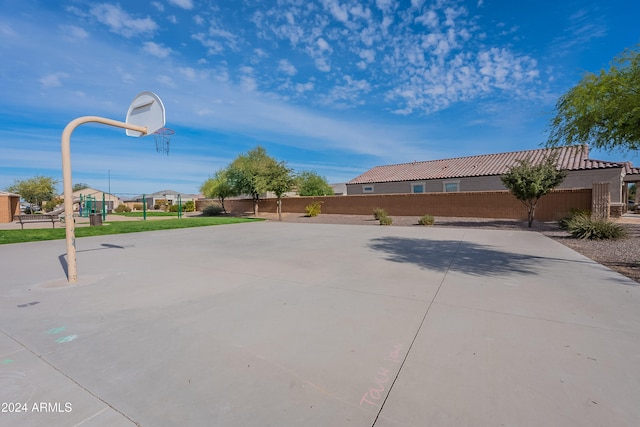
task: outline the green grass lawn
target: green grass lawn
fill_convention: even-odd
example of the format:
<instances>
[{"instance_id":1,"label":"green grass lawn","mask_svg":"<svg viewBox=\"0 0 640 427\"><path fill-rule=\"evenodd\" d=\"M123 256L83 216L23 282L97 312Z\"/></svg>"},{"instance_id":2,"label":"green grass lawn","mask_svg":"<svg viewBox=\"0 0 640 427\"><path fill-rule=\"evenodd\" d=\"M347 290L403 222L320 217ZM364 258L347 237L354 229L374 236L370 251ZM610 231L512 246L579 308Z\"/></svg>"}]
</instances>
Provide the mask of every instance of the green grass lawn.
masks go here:
<instances>
[{"instance_id":1,"label":"green grass lawn","mask_svg":"<svg viewBox=\"0 0 640 427\"><path fill-rule=\"evenodd\" d=\"M218 217L200 217L196 218L173 219L149 221L123 221L105 222L102 226L76 227L75 234L77 238L84 237L150 231L218 225L239 223L244 222L259 221L262 219L248 218ZM64 224L63 227L54 229L49 228L37 229L11 230L0 230L0 244L6 244L49 240L66 239Z\"/></svg>"},{"instance_id":2,"label":"green grass lawn","mask_svg":"<svg viewBox=\"0 0 640 427\"><path fill-rule=\"evenodd\" d=\"M179 213L175 212L167 212L151 211L147 211L147 217L165 217L172 216L177 217ZM144 213L140 211L135 212L115 213L112 214L127 217L137 217L142 218L144 215ZM185 214L183 211L183 217Z\"/></svg>"}]
</instances>

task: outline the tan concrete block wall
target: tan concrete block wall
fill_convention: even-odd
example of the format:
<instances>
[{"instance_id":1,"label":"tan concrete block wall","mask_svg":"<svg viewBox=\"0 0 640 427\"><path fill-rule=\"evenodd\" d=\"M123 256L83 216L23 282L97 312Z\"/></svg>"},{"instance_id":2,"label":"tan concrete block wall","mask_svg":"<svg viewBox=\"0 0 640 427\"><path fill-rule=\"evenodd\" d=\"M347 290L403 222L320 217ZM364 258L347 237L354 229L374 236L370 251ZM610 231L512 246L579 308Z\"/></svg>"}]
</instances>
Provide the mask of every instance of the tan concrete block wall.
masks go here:
<instances>
[{"instance_id":1,"label":"tan concrete block wall","mask_svg":"<svg viewBox=\"0 0 640 427\"><path fill-rule=\"evenodd\" d=\"M372 215L374 208L384 208L390 216L421 216L427 214L446 217L466 217L512 219L527 219L526 207L507 191L434 193L416 194L389 194L315 197L300 197L284 198L282 205L283 212L304 213L307 205L317 201L322 203L322 213L335 214ZM536 211L536 219L543 221L559 220L572 209L591 209L591 189L570 190L557 190L540 199ZM253 209L251 200L229 200L224 202L228 211L234 213L251 213ZM276 199L265 199L260 202L259 207L260 212L276 213Z\"/></svg>"},{"instance_id":2,"label":"tan concrete block wall","mask_svg":"<svg viewBox=\"0 0 640 427\"><path fill-rule=\"evenodd\" d=\"M0 223L8 223L13 221L13 217L20 214L19 197L15 196L0 195Z\"/></svg>"}]
</instances>

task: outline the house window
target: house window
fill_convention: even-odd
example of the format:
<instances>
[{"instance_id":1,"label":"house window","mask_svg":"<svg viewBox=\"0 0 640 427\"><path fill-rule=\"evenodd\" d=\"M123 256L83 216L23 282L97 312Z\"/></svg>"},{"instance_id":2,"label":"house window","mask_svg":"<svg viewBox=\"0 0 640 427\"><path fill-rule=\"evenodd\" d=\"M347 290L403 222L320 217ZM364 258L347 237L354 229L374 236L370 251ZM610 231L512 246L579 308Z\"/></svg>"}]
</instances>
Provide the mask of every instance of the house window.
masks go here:
<instances>
[{"instance_id":1,"label":"house window","mask_svg":"<svg viewBox=\"0 0 640 427\"><path fill-rule=\"evenodd\" d=\"M362 192L365 193L373 193L374 191L374 186L372 185L363 185L362 188Z\"/></svg>"},{"instance_id":2,"label":"house window","mask_svg":"<svg viewBox=\"0 0 640 427\"><path fill-rule=\"evenodd\" d=\"M411 192L414 193L424 193L425 191L425 186L424 182L419 182L417 183L412 183L411 186Z\"/></svg>"},{"instance_id":3,"label":"house window","mask_svg":"<svg viewBox=\"0 0 640 427\"><path fill-rule=\"evenodd\" d=\"M460 181L447 181L443 182L443 191L446 192L458 192L459 190L459 185Z\"/></svg>"}]
</instances>

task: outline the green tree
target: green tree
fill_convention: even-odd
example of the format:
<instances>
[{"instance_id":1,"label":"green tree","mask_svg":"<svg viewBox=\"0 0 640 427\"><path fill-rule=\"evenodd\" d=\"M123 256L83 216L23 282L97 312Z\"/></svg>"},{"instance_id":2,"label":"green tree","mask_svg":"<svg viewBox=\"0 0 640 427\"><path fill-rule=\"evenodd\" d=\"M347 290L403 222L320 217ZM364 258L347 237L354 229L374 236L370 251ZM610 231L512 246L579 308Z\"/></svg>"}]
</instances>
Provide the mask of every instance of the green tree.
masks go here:
<instances>
[{"instance_id":1,"label":"green tree","mask_svg":"<svg viewBox=\"0 0 640 427\"><path fill-rule=\"evenodd\" d=\"M528 217L528 226L531 227L534 219L535 211L538 202L540 198L548 193L562 182L566 176L567 172L556 168L557 157L552 155L548 157L543 161L534 165L529 159L519 160L517 165L511 167L507 173L501 177L502 182L511 193L527 207Z\"/></svg>"},{"instance_id":2,"label":"green tree","mask_svg":"<svg viewBox=\"0 0 640 427\"><path fill-rule=\"evenodd\" d=\"M296 183L298 190L298 194L301 196L327 196L335 194L334 193L333 189L328 183L325 178L314 172L306 171L299 174L297 178Z\"/></svg>"},{"instance_id":3,"label":"green tree","mask_svg":"<svg viewBox=\"0 0 640 427\"><path fill-rule=\"evenodd\" d=\"M270 175L268 181L268 190L276 194L277 198L277 211L280 222L282 219L282 195L292 189L295 183L295 179L293 175L293 170L287 166L283 160L282 162L274 162L269 168Z\"/></svg>"},{"instance_id":4,"label":"green tree","mask_svg":"<svg viewBox=\"0 0 640 427\"><path fill-rule=\"evenodd\" d=\"M598 75L590 73L584 76L580 83L571 89L558 100L555 107L555 115L550 122L550 134L547 146L568 145L588 143L596 148L608 150L636 150L640 148L640 44L634 49L628 49L615 58L609 70L601 70Z\"/></svg>"},{"instance_id":5,"label":"green tree","mask_svg":"<svg viewBox=\"0 0 640 427\"><path fill-rule=\"evenodd\" d=\"M16 180L13 185L7 187L7 191L18 194L31 205L38 205L44 201L54 199L56 191L55 186L60 182L51 177L39 176L35 176L34 178L23 180L22 181Z\"/></svg>"},{"instance_id":6,"label":"green tree","mask_svg":"<svg viewBox=\"0 0 640 427\"><path fill-rule=\"evenodd\" d=\"M76 183L78 184L74 184L72 190L74 192L85 189L85 188L89 188L89 185L85 183Z\"/></svg>"},{"instance_id":7,"label":"green tree","mask_svg":"<svg viewBox=\"0 0 640 427\"><path fill-rule=\"evenodd\" d=\"M245 154L239 155L229 166L227 170L227 176L232 186L237 194L244 194L251 195L253 202L253 209L254 215L258 215L258 203L260 199L260 195L266 193L269 189L269 183L271 176L271 169L276 162L273 158L269 157L263 147L258 146Z\"/></svg>"},{"instance_id":8,"label":"green tree","mask_svg":"<svg viewBox=\"0 0 640 427\"><path fill-rule=\"evenodd\" d=\"M215 172L214 176L205 181L200 188L200 192L208 198L218 198L224 212L227 213L226 209L224 205L224 199L238 195L228 178L226 169L222 169Z\"/></svg>"}]
</instances>

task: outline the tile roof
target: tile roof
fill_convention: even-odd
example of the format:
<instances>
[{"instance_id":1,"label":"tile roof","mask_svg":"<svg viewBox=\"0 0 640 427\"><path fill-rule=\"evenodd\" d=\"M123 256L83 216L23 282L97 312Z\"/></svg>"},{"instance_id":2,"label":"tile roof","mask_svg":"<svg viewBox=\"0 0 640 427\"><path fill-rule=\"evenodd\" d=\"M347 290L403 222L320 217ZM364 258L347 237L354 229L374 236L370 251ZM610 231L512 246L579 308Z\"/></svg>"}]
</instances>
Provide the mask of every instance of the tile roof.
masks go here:
<instances>
[{"instance_id":1,"label":"tile roof","mask_svg":"<svg viewBox=\"0 0 640 427\"><path fill-rule=\"evenodd\" d=\"M377 166L364 173L348 182L348 184L357 184L438 179L499 175L506 173L511 166L516 165L518 160L528 159L535 164L542 162L551 151L558 154L557 166L561 169L572 170L597 169L615 167L623 167L622 163L594 160L588 158L588 145L577 145L554 148L550 148L464 157L389 165Z\"/></svg>"}]
</instances>

